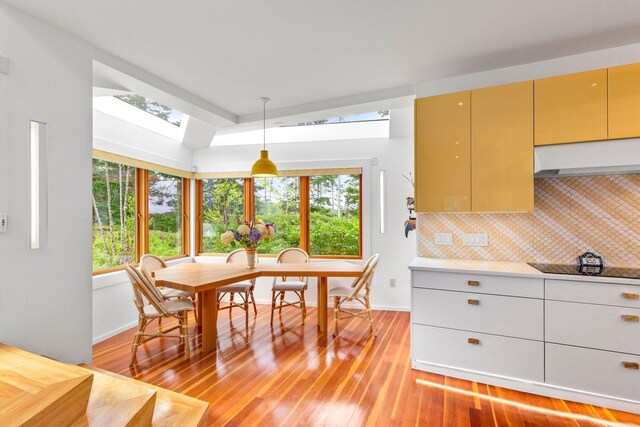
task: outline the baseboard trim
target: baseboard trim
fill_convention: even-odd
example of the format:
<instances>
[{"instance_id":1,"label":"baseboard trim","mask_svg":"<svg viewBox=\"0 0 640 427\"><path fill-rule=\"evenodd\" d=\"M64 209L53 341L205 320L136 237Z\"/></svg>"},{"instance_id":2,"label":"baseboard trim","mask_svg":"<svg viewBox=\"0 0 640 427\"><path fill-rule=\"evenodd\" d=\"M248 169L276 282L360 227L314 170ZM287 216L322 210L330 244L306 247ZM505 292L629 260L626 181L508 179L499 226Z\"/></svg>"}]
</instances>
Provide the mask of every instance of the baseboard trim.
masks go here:
<instances>
[{"instance_id":1,"label":"baseboard trim","mask_svg":"<svg viewBox=\"0 0 640 427\"><path fill-rule=\"evenodd\" d=\"M393 311L410 312L411 308L408 306L390 306L376 305L372 305L372 310L385 311ZM346 303L341 306L347 308L351 308L355 309L362 308L362 305L355 303ZM256 304L271 305L271 300L260 299L256 299ZM306 304L309 307L317 307L317 303L314 301L307 301ZM328 307L332 309L332 301L328 301Z\"/></svg>"},{"instance_id":2,"label":"baseboard trim","mask_svg":"<svg viewBox=\"0 0 640 427\"><path fill-rule=\"evenodd\" d=\"M135 321L120 327L100 336L93 338L92 343L94 345L100 342L112 337L133 327L137 325L137 321Z\"/></svg>"},{"instance_id":3,"label":"baseboard trim","mask_svg":"<svg viewBox=\"0 0 640 427\"><path fill-rule=\"evenodd\" d=\"M93 338L92 345L99 343L137 325L135 321L120 327L100 336ZM378 305L373 305L372 308L373 310L384 311L392 311L409 312L411 307L384 306ZM363 307L358 304L344 304L343 307L353 309L357 309ZM270 305L271 301L270 300L256 299L256 304ZM306 306L313 307L317 307L316 302L308 302Z\"/></svg>"},{"instance_id":4,"label":"baseboard trim","mask_svg":"<svg viewBox=\"0 0 640 427\"><path fill-rule=\"evenodd\" d=\"M420 360L412 359L412 365L413 369L424 371L446 376L507 388L524 392L560 399L567 400L599 406L633 413L640 414L640 403L632 400L583 391L570 389L550 384L536 382L489 374L458 368L425 362Z\"/></svg>"}]
</instances>

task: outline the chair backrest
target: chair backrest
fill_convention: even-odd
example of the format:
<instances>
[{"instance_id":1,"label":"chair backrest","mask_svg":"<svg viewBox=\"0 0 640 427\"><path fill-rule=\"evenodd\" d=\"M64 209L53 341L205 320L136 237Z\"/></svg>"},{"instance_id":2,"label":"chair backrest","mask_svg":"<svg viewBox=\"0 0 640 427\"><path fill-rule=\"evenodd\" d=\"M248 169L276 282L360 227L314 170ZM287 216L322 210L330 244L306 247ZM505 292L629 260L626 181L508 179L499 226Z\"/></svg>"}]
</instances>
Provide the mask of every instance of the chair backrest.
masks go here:
<instances>
[{"instance_id":1,"label":"chair backrest","mask_svg":"<svg viewBox=\"0 0 640 427\"><path fill-rule=\"evenodd\" d=\"M248 262L246 252L244 248L240 248L233 251L228 254L225 263L244 264L245 266ZM255 262L258 263L258 255L256 252Z\"/></svg>"},{"instance_id":2,"label":"chair backrest","mask_svg":"<svg viewBox=\"0 0 640 427\"><path fill-rule=\"evenodd\" d=\"M356 279L352 285L353 290L351 295L352 297L358 294L362 290L363 286L368 292L370 289L372 281L379 259L379 254L376 253L370 257L364 265L364 269L363 274L360 278Z\"/></svg>"},{"instance_id":3,"label":"chair backrest","mask_svg":"<svg viewBox=\"0 0 640 427\"><path fill-rule=\"evenodd\" d=\"M160 292L145 276L145 275L129 264L125 264L125 269L128 276L134 289L134 293L136 305L141 314L145 312L143 310L144 304L144 300L148 301L156 310L159 313L164 314L168 314L163 306L164 298Z\"/></svg>"},{"instance_id":4,"label":"chair backrest","mask_svg":"<svg viewBox=\"0 0 640 427\"><path fill-rule=\"evenodd\" d=\"M153 273L157 271L162 269L167 268L167 263L159 257L155 255L150 254L146 254L141 257L140 264L140 269L145 275L149 281L155 285L155 280L153 277Z\"/></svg>"},{"instance_id":5,"label":"chair backrest","mask_svg":"<svg viewBox=\"0 0 640 427\"><path fill-rule=\"evenodd\" d=\"M277 263L309 263L309 256L307 252L300 248L288 248L283 250L277 255L276 260ZM300 276L299 280L305 282L303 283L308 283L308 277L304 277ZM287 277L282 277L283 280L286 281ZM275 277L274 282L275 284Z\"/></svg>"}]
</instances>

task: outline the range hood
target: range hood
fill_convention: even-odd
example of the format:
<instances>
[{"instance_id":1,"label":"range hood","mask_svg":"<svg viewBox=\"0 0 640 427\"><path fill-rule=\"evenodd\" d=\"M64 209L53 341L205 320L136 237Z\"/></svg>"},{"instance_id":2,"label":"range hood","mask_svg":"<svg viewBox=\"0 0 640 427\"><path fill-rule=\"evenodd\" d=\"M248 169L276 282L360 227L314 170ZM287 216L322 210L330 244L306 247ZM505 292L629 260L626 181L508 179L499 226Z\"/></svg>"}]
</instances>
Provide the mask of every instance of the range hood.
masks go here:
<instances>
[{"instance_id":1,"label":"range hood","mask_svg":"<svg viewBox=\"0 0 640 427\"><path fill-rule=\"evenodd\" d=\"M633 173L640 173L640 138L600 141L542 146L534 147L534 173L536 178L544 178L564 176L599 175Z\"/></svg>"}]
</instances>

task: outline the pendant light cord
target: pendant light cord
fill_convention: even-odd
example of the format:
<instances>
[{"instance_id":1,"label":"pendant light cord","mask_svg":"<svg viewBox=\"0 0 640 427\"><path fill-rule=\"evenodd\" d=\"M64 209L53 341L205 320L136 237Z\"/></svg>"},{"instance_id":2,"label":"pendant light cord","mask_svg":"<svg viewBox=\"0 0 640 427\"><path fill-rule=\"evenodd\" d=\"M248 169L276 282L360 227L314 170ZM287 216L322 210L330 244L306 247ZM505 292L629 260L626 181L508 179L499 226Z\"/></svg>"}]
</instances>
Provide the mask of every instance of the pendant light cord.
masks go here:
<instances>
[{"instance_id":1,"label":"pendant light cord","mask_svg":"<svg viewBox=\"0 0 640 427\"><path fill-rule=\"evenodd\" d=\"M266 150L266 104L267 100L265 99L263 99L263 150Z\"/></svg>"}]
</instances>

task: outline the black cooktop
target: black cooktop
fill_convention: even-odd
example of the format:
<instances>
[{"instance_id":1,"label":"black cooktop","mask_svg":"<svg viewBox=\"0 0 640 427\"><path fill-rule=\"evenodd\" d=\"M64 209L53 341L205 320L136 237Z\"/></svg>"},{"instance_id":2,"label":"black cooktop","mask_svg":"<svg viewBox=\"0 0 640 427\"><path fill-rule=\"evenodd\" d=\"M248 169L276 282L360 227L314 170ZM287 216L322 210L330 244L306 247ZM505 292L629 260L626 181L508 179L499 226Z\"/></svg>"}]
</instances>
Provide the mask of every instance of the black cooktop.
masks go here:
<instances>
[{"instance_id":1,"label":"black cooktop","mask_svg":"<svg viewBox=\"0 0 640 427\"><path fill-rule=\"evenodd\" d=\"M599 276L636 279L640 279L640 268L603 267L590 266L588 267L582 267L575 265L552 264L536 263L529 263L531 266L544 273L556 274L579 275Z\"/></svg>"}]
</instances>

